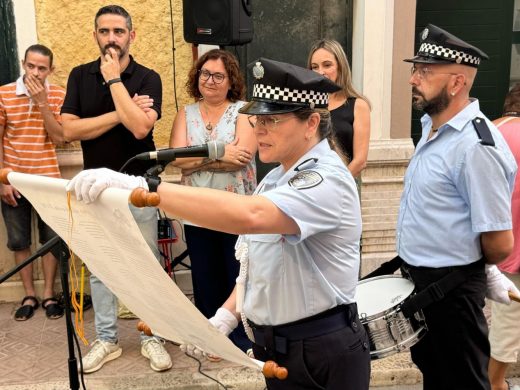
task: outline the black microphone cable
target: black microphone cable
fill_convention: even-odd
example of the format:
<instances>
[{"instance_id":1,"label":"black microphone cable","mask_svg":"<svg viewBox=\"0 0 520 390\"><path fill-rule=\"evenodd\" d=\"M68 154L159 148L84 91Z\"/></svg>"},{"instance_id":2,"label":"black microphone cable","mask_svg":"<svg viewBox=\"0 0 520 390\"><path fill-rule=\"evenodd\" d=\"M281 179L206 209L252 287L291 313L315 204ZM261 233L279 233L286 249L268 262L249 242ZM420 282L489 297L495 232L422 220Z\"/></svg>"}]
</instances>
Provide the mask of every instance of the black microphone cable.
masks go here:
<instances>
[{"instance_id":1,"label":"black microphone cable","mask_svg":"<svg viewBox=\"0 0 520 390\"><path fill-rule=\"evenodd\" d=\"M118 172L123 173L125 173L124 169L132 162L136 160L137 160L137 156L133 156L124 163L122 167L118 170Z\"/></svg>"}]
</instances>

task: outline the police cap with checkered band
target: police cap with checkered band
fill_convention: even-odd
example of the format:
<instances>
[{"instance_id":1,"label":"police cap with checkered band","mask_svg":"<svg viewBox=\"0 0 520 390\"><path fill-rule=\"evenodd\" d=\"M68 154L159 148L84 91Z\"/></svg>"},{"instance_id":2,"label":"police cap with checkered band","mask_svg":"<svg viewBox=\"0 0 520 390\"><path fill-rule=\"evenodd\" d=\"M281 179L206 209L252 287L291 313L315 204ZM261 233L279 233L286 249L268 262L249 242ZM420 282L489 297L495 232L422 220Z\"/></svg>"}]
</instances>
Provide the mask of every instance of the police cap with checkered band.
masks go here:
<instances>
[{"instance_id":1,"label":"police cap with checkered band","mask_svg":"<svg viewBox=\"0 0 520 390\"><path fill-rule=\"evenodd\" d=\"M279 114L297 111L302 108L327 108L329 94L342 89L331 81L317 72L294 65L264 58L260 58L248 65L255 79L251 101L240 109L240 113L252 115L260 115Z\"/></svg>"},{"instance_id":2,"label":"police cap with checkered band","mask_svg":"<svg viewBox=\"0 0 520 390\"><path fill-rule=\"evenodd\" d=\"M469 44L450 33L432 24L428 24L424 30L420 34L420 45L416 56L410 59L404 59L405 62L432 64L450 64L455 63L474 67L478 67L482 59L489 59L488 55L478 48Z\"/></svg>"}]
</instances>

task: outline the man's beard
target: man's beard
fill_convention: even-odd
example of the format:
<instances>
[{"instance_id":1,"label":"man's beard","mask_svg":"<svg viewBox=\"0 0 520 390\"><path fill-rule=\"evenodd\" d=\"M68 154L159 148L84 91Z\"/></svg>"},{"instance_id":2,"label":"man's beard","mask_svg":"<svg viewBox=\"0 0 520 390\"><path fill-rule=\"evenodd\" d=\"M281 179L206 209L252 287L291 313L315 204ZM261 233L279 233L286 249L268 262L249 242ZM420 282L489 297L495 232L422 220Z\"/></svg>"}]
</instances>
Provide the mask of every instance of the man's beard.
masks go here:
<instances>
[{"instance_id":1,"label":"man's beard","mask_svg":"<svg viewBox=\"0 0 520 390\"><path fill-rule=\"evenodd\" d=\"M118 55L119 59L123 58L126 53L126 50L115 44L108 44L102 48L102 53L103 55L110 54L109 50L107 49L112 48L118 53Z\"/></svg>"},{"instance_id":2,"label":"man's beard","mask_svg":"<svg viewBox=\"0 0 520 390\"><path fill-rule=\"evenodd\" d=\"M431 116L438 114L444 111L449 105L450 101L449 95L447 91L447 87L445 86L438 95L430 99L431 100L426 100L423 94L418 91L414 86L412 89L412 105L414 109L423 111Z\"/></svg>"}]
</instances>

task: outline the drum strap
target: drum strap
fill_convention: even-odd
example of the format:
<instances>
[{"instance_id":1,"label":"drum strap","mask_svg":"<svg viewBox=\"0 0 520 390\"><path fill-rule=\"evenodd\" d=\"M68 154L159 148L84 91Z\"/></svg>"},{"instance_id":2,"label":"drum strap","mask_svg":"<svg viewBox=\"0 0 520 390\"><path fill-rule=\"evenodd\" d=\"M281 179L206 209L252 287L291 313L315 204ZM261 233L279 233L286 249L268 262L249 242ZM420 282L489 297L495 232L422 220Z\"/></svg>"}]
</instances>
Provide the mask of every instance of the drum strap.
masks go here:
<instances>
[{"instance_id":1,"label":"drum strap","mask_svg":"<svg viewBox=\"0 0 520 390\"><path fill-rule=\"evenodd\" d=\"M461 284L468 280L474 273L483 268L484 258L467 266L459 267L451 267L447 274L435 282L431 283L428 287L414 295L401 305L401 311L405 317L410 318L417 312L433 303L441 300L451 291ZM433 268L429 270L424 267L419 268L411 267L407 264L403 262L402 270L404 276L409 277L413 280L413 274L416 272L432 272Z\"/></svg>"},{"instance_id":2,"label":"drum strap","mask_svg":"<svg viewBox=\"0 0 520 390\"><path fill-rule=\"evenodd\" d=\"M400 268L403 263L403 260L398 256L397 256L392 259L386 262L381 264L379 268L360 279L363 280L374 277L392 274Z\"/></svg>"}]
</instances>

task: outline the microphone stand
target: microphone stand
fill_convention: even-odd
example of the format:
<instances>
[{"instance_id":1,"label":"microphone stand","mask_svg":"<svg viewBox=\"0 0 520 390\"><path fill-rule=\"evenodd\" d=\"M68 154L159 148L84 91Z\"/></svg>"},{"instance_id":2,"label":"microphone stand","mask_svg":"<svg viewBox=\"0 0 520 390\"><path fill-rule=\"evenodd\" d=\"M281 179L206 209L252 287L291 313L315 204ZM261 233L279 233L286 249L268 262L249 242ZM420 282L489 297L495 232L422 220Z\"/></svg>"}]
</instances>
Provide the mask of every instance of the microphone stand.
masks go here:
<instances>
[{"instance_id":1,"label":"microphone stand","mask_svg":"<svg viewBox=\"0 0 520 390\"><path fill-rule=\"evenodd\" d=\"M59 250L59 254L57 258L59 265L62 289L64 298L65 315L69 358L68 357L69 384L71 390L79 390L79 384L77 362L75 355L73 340L74 330L72 325L70 297L67 274L68 274L68 267L69 251L67 246L59 236L55 236L49 240L38 249L32 255L8 272L0 277L0 284L18 272L39 257L43 256L53 249Z\"/></svg>"},{"instance_id":2,"label":"microphone stand","mask_svg":"<svg viewBox=\"0 0 520 390\"><path fill-rule=\"evenodd\" d=\"M71 296L69 291L68 278L68 267L69 251L67 246L63 240L60 240L59 245L59 258L61 282L64 299L65 314L67 335L67 341L69 357L68 358L69 384L71 390L79 390L78 367L77 360L75 355L73 339L74 333L71 316Z\"/></svg>"},{"instance_id":3,"label":"microphone stand","mask_svg":"<svg viewBox=\"0 0 520 390\"><path fill-rule=\"evenodd\" d=\"M150 192L155 192L157 188L161 181L159 174L163 172L165 167L168 163L167 161L157 160L157 164L148 169L143 176L146 180L149 186Z\"/></svg>"}]
</instances>

